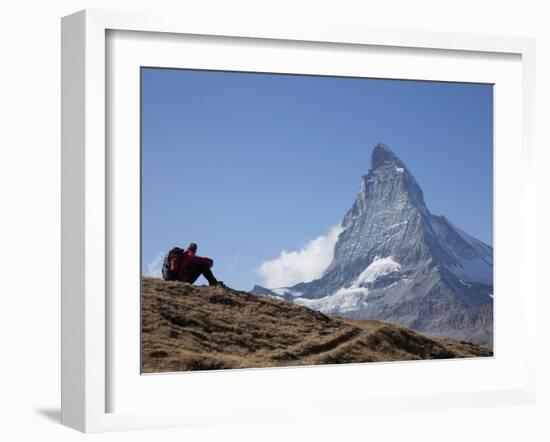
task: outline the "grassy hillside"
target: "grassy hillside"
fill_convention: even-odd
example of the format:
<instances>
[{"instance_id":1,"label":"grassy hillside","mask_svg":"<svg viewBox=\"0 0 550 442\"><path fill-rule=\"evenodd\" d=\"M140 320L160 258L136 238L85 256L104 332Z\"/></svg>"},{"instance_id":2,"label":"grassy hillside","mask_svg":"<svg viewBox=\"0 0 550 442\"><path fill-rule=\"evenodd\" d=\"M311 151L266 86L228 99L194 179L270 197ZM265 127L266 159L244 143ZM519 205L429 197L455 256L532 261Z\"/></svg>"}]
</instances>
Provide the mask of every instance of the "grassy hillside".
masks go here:
<instances>
[{"instance_id":1,"label":"grassy hillside","mask_svg":"<svg viewBox=\"0 0 550 442\"><path fill-rule=\"evenodd\" d=\"M426 359L434 359L491 356L493 351L467 342L429 337L398 325L370 320L357 321L333 317L293 304L226 288L193 285L150 278L142 278L142 373L176 371L348 363Z\"/></svg>"}]
</instances>

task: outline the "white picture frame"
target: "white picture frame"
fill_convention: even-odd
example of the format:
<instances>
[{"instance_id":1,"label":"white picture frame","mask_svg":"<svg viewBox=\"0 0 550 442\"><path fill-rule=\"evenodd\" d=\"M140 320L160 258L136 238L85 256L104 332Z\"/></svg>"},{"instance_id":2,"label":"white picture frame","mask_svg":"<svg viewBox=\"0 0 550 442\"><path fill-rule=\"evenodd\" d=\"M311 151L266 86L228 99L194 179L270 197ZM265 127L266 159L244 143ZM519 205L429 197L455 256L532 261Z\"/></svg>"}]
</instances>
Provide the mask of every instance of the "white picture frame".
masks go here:
<instances>
[{"instance_id":1,"label":"white picture frame","mask_svg":"<svg viewBox=\"0 0 550 442\"><path fill-rule=\"evenodd\" d=\"M529 256L536 256L535 215L536 190L534 169L535 159L534 125L535 93L535 41L527 38L369 29L309 24L299 27L242 21L229 23L137 13L87 10L62 18L62 374L62 424L86 432L93 432L231 422L250 422L300 416L319 417L337 414L364 415L376 410L391 412L415 409L445 408L530 403L535 400L535 353L534 342L537 291L534 267L528 265ZM325 400L311 397L308 408L276 402L271 406L255 406L253 392L235 403L235 414L221 400L219 409L208 412L207 408L116 411L110 409L108 397L112 387L109 374L113 358L108 337L112 319L108 297L109 279L109 246L112 232L108 227L112 201L109 191L108 136L106 130L108 85L106 81L107 55L106 33L113 32L151 32L175 36L215 36L228 39L240 38L296 44L337 44L340 48L370 46L383 51L391 48L436 50L441 52L470 53L480 58L490 54L507 54L519 57L521 69L521 119L514 122L521 131L521 208L519 230L515 231L521 255L521 264L516 281L521 292L522 326L525 348L518 356L518 376L505 385L451 392L437 386L426 394L410 393L370 396L360 392L354 396L332 394ZM241 385L269 382L269 376L283 372L286 379L303 376L303 369L227 371L216 378L209 374L208 382L216 385L237 378ZM364 365L359 364L346 371L346 376L358 376ZM465 365L457 364L444 369L464 371ZM383 370L400 370L394 365L384 365ZM166 375L163 382L170 387L170 380ZM332 372L346 368L333 367Z\"/></svg>"}]
</instances>

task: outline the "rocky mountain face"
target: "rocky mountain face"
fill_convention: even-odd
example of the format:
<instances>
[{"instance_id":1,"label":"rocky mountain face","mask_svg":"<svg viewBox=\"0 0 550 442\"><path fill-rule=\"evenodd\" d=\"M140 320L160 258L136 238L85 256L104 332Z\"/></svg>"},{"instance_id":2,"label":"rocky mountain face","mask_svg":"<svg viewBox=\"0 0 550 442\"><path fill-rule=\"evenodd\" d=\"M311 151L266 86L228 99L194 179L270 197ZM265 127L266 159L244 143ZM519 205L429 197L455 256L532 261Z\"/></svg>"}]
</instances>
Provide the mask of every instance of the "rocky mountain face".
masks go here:
<instances>
[{"instance_id":1,"label":"rocky mountain face","mask_svg":"<svg viewBox=\"0 0 550 442\"><path fill-rule=\"evenodd\" d=\"M360 190L353 205L343 219L343 230L335 244L333 261L320 279L284 288L267 289L256 285L252 292L293 302L332 315L337 315L355 319L376 319L398 323L428 334L470 341L492 347L493 331L493 248L463 232L444 217L431 214L425 204L422 190L404 163L386 145L378 144L372 152L371 169L361 180Z\"/></svg>"}]
</instances>

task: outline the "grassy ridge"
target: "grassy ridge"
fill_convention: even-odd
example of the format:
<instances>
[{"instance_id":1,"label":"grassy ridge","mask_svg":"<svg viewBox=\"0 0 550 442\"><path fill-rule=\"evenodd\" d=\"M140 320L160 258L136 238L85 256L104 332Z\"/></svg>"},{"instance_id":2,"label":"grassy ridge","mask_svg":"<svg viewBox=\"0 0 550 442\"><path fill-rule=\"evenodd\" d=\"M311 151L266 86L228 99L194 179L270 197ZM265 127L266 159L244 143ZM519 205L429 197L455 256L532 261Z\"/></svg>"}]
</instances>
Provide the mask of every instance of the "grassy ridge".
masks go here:
<instances>
[{"instance_id":1,"label":"grassy ridge","mask_svg":"<svg viewBox=\"0 0 550 442\"><path fill-rule=\"evenodd\" d=\"M142 278L142 373L177 371L327 364L487 356L492 356L491 350L466 342L429 337L395 324L369 320L357 321L327 316L319 312L298 305L221 287L195 286L178 282L168 282L151 278Z\"/></svg>"}]
</instances>

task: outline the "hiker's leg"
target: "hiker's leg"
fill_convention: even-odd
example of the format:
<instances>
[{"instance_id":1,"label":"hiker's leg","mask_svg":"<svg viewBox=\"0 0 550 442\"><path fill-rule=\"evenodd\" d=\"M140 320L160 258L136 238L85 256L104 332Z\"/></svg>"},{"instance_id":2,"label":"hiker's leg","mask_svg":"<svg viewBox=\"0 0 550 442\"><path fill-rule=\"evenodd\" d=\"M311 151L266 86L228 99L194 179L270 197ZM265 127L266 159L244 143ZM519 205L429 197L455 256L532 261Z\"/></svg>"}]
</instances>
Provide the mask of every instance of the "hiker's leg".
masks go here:
<instances>
[{"instance_id":1,"label":"hiker's leg","mask_svg":"<svg viewBox=\"0 0 550 442\"><path fill-rule=\"evenodd\" d=\"M197 266L193 265L191 265L188 270L186 275L185 282L187 282L193 284L198 278L201 274L201 269L197 268Z\"/></svg>"},{"instance_id":2,"label":"hiker's leg","mask_svg":"<svg viewBox=\"0 0 550 442\"><path fill-rule=\"evenodd\" d=\"M204 265L203 272L202 270L202 275L206 278L209 283L209 285L216 285L218 282L216 278L214 276L212 272L210 267L208 265Z\"/></svg>"},{"instance_id":3,"label":"hiker's leg","mask_svg":"<svg viewBox=\"0 0 550 442\"><path fill-rule=\"evenodd\" d=\"M202 275L205 277L210 285L215 285L218 281L214 276L210 268L207 264L190 264L188 271L187 282L194 283L199 276Z\"/></svg>"}]
</instances>

